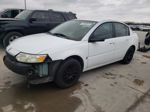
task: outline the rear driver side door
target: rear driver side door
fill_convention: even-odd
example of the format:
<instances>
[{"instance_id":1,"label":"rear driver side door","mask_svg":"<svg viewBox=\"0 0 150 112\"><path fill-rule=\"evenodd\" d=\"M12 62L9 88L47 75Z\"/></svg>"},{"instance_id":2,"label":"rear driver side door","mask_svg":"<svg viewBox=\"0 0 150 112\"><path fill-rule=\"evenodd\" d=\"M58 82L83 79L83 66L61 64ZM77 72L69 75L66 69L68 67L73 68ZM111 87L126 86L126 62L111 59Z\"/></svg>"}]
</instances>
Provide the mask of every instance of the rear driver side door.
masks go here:
<instances>
[{"instance_id":1,"label":"rear driver side door","mask_svg":"<svg viewBox=\"0 0 150 112\"><path fill-rule=\"evenodd\" d=\"M89 42L88 47L89 45L89 51L88 64L88 68L93 68L107 64L113 62L114 56L114 38L112 37L114 37L113 33L112 24L111 22L109 23L104 23L97 28L93 33L90 38L90 39L94 38L98 41L93 42Z\"/></svg>"},{"instance_id":2,"label":"rear driver side door","mask_svg":"<svg viewBox=\"0 0 150 112\"><path fill-rule=\"evenodd\" d=\"M114 42L115 40L115 54L117 59L120 60L124 57L126 53L130 46L130 39L131 41L130 37L131 39L130 35L130 31L128 26L122 23L116 22L113 23L113 24L115 35Z\"/></svg>"}]
</instances>

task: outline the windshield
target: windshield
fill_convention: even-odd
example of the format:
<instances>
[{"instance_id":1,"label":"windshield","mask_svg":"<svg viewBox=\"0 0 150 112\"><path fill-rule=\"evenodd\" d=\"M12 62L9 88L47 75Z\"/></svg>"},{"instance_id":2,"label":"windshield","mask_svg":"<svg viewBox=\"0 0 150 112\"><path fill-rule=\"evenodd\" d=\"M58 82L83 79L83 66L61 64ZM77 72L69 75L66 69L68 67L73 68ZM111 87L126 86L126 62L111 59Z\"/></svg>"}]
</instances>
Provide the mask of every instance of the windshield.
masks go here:
<instances>
[{"instance_id":1,"label":"windshield","mask_svg":"<svg viewBox=\"0 0 150 112\"><path fill-rule=\"evenodd\" d=\"M66 38L68 39L80 41L88 32L97 22L93 21L79 20L71 20L73 21L69 21L62 24L58 26L50 31L51 34L54 35Z\"/></svg>"},{"instance_id":2,"label":"windshield","mask_svg":"<svg viewBox=\"0 0 150 112\"><path fill-rule=\"evenodd\" d=\"M14 18L19 19L20 19L24 20L28 18L28 16L33 12L30 10L27 10L23 11Z\"/></svg>"}]
</instances>

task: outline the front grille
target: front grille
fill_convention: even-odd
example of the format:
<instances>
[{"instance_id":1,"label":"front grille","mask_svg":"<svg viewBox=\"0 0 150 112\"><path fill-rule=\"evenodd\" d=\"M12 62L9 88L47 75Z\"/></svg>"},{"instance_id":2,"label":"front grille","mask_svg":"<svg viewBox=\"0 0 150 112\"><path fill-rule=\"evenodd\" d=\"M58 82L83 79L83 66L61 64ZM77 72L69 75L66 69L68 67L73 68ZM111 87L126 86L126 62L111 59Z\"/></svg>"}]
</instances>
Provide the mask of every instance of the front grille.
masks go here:
<instances>
[{"instance_id":1,"label":"front grille","mask_svg":"<svg viewBox=\"0 0 150 112\"><path fill-rule=\"evenodd\" d=\"M17 61L15 57L16 56L13 56L6 52L6 56L12 61Z\"/></svg>"}]
</instances>

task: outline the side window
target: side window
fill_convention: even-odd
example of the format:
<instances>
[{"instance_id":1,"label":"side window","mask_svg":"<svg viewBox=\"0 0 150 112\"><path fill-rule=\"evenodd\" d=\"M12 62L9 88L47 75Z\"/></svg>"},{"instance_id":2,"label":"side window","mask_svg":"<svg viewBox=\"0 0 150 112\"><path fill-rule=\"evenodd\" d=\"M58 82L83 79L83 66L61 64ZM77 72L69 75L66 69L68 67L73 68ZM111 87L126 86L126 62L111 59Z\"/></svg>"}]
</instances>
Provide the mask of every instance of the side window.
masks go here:
<instances>
[{"instance_id":1,"label":"side window","mask_svg":"<svg viewBox=\"0 0 150 112\"><path fill-rule=\"evenodd\" d=\"M3 19L4 18L11 18L12 16L12 11L10 10L5 12L2 14Z\"/></svg>"},{"instance_id":2,"label":"side window","mask_svg":"<svg viewBox=\"0 0 150 112\"><path fill-rule=\"evenodd\" d=\"M52 12L50 15L50 20L53 22L64 22L65 21L64 18L60 13Z\"/></svg>"},{"instance_id":3,"label":"side window","mask_svg":"<svg viewBox=\"0 0 150 112\"><path fill-rule=\"evenodd\" d=\"M125 36L129 36L129 29L126 25L119 23L114 23L115 31L115 36L118 37Z\"/></svg>"},{"instance_id":4,"label":"side window","mask_svg":"<svg viewBox=\"0 0 150 112\"><path fill-rule=\"evenodd\" d=\"M19 10L12 10L12 17L14 17L18 15L19 14Z\"/></svg>"},{"instance_id":5,"label":"side window","mask_svg":"<svg viewBox=\"0 0 150 112\"><path fill-rule=\"evenodd\" d=\"M31 18L35 18L36 20L36 22L45 23L49 21L49 17L48 12L37 12L33 13L33 14Z\"/></svg>"},{"instance_id":6,"label":"side window","mask_svg":"<svg viewBox=\"0 0 150 112\"><path fill-rule=\"evenodd\" d=\"M112 28L112 23L105 23L101 25L95 30L95 33L94 31L93 35L97 40L101 39L105 39L112 38L113 37Z\"/></svg>"}]
</instances>

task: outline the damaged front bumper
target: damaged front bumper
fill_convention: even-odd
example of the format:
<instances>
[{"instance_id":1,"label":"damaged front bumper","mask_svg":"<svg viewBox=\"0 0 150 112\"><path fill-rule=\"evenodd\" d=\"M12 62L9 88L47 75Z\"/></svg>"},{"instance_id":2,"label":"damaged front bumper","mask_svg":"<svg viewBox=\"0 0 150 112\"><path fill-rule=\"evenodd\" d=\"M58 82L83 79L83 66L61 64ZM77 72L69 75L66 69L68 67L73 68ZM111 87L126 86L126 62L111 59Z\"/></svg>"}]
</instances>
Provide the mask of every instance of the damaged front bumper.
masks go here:
<instances>
[{"instance_id":1,"label":"damaged front bumper","mask_svg":"<svg viewBox=\"0 0 150 112\"><path fill-rule=\"evenodd\" d=\"M21 63L16 60L15 57L12 56L8 54L5 57L4 55L4 60L3 58L4 64L5 64L7 68L16 73L19 74L26 76L29 82L29 83L34 84L38 84L43 83L50 82L54 80L54 77L56 73L57 69L61 62L61 60L57 61L46 61L42 63L37 63L39 64L35 63L31 64L25 63Z\"/></svg>"}]
</instances>

